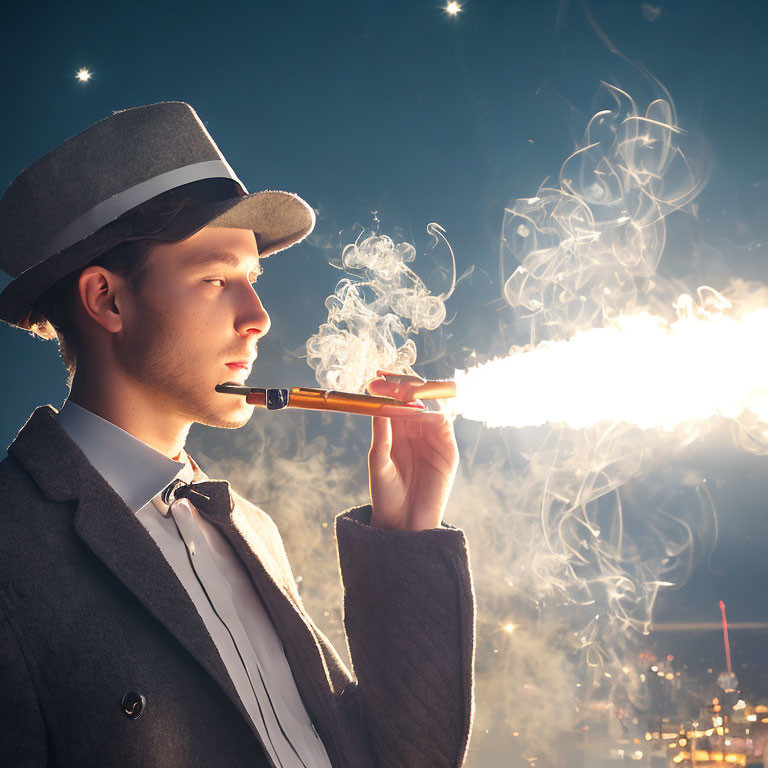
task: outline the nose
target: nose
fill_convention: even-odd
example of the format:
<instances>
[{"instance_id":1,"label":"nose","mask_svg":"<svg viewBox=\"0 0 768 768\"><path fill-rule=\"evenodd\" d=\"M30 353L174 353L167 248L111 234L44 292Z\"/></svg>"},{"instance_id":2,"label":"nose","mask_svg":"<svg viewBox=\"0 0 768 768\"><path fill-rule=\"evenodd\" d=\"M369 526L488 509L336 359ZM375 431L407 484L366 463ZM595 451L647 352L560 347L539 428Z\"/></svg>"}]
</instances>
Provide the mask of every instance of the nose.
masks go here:
<instances>
[{"instance_id":1,"label":"nose","mask_svg":"<svg viewBox=\"0 0 768 768\"><path fill-rule=\"evenodd\" d=\"M246 288L247 293L240 305L235 324L238 334L245 336L255 335L258 338L262 337L268 333L271 325L271 320L256 291L250 285Z\"/></svg>"}]
</instances>

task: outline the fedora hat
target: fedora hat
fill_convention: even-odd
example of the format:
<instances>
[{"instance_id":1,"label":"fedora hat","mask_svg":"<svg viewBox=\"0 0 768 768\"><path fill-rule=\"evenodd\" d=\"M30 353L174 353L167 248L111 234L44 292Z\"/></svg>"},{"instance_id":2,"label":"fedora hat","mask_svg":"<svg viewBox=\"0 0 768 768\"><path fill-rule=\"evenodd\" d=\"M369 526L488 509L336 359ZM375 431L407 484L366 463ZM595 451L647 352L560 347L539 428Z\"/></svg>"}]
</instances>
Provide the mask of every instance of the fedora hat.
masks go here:
<instances>
[{"instance_id":1,"label":"fedora hat","mask_svg":"<svg viewBox=\"0 0 768 768\"><path fill-rule=\"evenodd\" d=\"M191 183L211 179L223 179L221 198L197 209L187 236L206 226L232 227L253 230L261 257L284 249L308 236L315 224L314 210L297 195L282 191L265 191L249 194L219 150L193 108L185 102L162 102L116 112L72 137L34 162L15 178L0 199L0 268L13 278L0 295L0 321L26 329L35 300L66 275L90 263L130 234L130 218L124 215L157 196Z\"/></svg>"}]
</instances>

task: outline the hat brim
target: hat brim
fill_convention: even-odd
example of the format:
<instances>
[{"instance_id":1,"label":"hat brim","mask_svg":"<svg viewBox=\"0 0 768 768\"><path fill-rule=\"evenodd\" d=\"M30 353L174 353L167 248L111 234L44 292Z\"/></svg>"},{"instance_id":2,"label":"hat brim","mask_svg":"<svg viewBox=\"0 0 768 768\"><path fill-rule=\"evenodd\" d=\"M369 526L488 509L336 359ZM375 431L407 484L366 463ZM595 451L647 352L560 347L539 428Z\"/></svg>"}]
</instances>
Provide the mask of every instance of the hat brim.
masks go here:
<instances>
[{"instance_id":1,"label":"hat brim","mask_svg":"<svg viewBox=\"0 0 768 768\"><path fill-rule=\"evenodd\" d=\"M315 212L304 200L294 194L281 191L264 191L237 198L233 201L226 201L223 210L206 223L207 226L249 229L254 232L260 256L264 257L285 249L302 240L313 230L315 223Z\"/></svg>"},{"instance_id":2,"label":"hat brim","mask_svg":"<svg viewBox=\"0 0 768 768\"><path fill-rule=\"evenodd\" d=\"M247 229L254 232L260 256L265 257L285 249L301 241L313 230L315 223L315 211L301 198L290 192L268 190L234 197L212 204L199 212L190 225L186 238L207 226ZM117 220L64 250L27 270L12 280L0 294L0 320L22 329L28 329L28 318L36 299L68 274L83 267L105 253L131 233L121 228Z\"/></svg>"}]
</instances>

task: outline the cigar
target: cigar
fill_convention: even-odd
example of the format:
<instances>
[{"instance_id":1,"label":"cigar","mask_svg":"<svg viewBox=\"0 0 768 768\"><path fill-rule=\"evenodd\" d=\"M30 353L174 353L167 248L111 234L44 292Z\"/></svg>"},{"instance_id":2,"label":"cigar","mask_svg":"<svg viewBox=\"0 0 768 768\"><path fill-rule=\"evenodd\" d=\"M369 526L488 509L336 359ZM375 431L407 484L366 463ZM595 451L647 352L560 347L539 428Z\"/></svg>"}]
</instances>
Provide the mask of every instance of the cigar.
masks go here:
<instances>
[{"instance_id":1,"label":"cigar","mask_svg":"<svg viewBox=\"0 0 768 768\"><path fill-rule=\"evenodd\" d=\"M296 408L398 418L418 418L420 414L429 413L422 404L413 402L409 403L393 398L305 387L279 388L264 388L243 386L229 383L216 385L215 390L220 393L244 396L247 403L270 410L280 410L286 408ZM433 399L456 396L455 382L427 381L418 388L415 396L419 399Z\"/></svg>"},{"instance_id":2,"label":"cigar","mask_svg":"<svg viewBox=\"0 0 768 768\"><path fill-rule=\"evenodd\" d=\"M414 396L418 399L446 399L456 397L457 393L456 382L454 381L430 380L423 383L416 388Z\"/></svg>"}]
</instances>

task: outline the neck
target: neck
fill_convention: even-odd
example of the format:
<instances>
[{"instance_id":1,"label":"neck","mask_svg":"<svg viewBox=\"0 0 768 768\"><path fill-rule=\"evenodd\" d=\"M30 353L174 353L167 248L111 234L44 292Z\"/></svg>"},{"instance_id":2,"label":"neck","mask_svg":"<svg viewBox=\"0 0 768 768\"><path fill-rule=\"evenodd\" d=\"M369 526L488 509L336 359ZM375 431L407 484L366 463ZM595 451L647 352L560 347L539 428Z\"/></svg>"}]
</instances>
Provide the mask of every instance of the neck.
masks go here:
<instances>
[{"instance_id":1,"label":"neck","mask_svg":"<svg viewBox=\"0 0 768 768\"><path fill-rule=\"evenodd\" d=\"M191 422L176 412L160 394L151 392L134 383L116 376L111 378L107 376L91 377L78 366L69 396L69 400L114 424L171 459L180 460Z\"/></svg>"}]
</instances>

